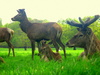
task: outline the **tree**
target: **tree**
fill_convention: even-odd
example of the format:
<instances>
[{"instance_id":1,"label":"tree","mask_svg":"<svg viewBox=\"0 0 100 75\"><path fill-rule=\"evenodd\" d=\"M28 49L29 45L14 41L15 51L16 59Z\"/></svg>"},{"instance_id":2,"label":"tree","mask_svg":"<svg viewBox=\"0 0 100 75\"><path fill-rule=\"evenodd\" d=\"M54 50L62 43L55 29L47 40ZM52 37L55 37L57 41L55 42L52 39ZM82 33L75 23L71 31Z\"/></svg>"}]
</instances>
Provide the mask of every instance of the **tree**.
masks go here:
<instances>
[{"instance_id":1,"label":"tree","mask_svg":"<svg viewBox=\"0 0 100 75\"><path fill-rule=\"evenodd\" d=\"M28 47L31 47L30 42L26 34L23 32L22 31L19 26L19 22L16 22L8 23L2 26L2 20L0 19L1 26L4 27L10 28L14 30L14 34L12 40L11 41L15 48L16 47L26 47L24 46ZM76 28L76 27L71 26L66 23L67 20L71 20L71 18L69 18L65 20L59 20L58 23L62 28L63 31L61 39L64 44L66 44L67 41L71 39L69 38L71 38L78 32ZM90 26L90 27L93 31L96 36L100 39L100 20L98 20L91 25ZM29 19L32 23L36 22L34 23L40 23L49 22L47 20L43 20L33 19L33 21L30 17ZM0 46L3 46L8 47L6 43L0 43ZM77 22L79 22L78 19L73 19ZM88 17L84 17L83 21L84 20Z\"/></svg>"},{"instance_id":2,"label":"tree","mask_svg":"<svg viewBox=\"0 0 100 75\"><path fill-rule=\"evenodd\" d=\"M0 17L0 27L2 27L2 19Z\"/></svg>"},{"instance_id":3,"label":"tree","mask_svg":"<svg viewBox=\"0 0 100 75\"><path fill-rule=\"evenodd\" d=\"M49 21L45 19L46 20L41 20L28 18L28 20L32 23L45 23Z\"/></svg>"}]
</instances>

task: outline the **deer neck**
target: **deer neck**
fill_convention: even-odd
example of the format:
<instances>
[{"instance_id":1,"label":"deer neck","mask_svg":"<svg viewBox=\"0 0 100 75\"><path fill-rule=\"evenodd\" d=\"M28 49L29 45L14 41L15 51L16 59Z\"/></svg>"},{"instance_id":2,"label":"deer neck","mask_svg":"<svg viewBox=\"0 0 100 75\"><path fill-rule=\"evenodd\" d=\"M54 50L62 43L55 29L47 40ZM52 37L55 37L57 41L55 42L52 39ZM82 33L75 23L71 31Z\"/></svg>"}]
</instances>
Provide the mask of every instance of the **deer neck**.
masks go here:
<instances>
[{"instance_id":1,"label":"deer neck","mask_svg":"<svg viewBox=\"0 0 100 75\"><path fill-rule=\"evenodd\" d=\"M100 44L99 46L100 42L97 37L93 34L91 35L93 36L90 36L89 40L86 45L85 49L86 55L93 55L95 53L100 52Z\"/></svg>"},{"instance_id":2,"label":"deer neck","mask_svg":"<svg viewBox=\"0 0 100 75\"><path fill-rule=\"evenodd\" d=\"M20 28L21 28L23 32L27 33L28 29L31 25L31 24L26 17L24 20L20 21Z\"/></svg>"},{"instance_id":3,"label":"deer neck","mask_svg":"<svg viewBox=\"0 0 100 75\"><path fill-rule=\"evenodd\" d=\"M52 58L53 52L51 49L49 45L47 45L47 50L48 48L47 53L48 53L47 56L48 58Z\"/></svg>"}]
</instances>

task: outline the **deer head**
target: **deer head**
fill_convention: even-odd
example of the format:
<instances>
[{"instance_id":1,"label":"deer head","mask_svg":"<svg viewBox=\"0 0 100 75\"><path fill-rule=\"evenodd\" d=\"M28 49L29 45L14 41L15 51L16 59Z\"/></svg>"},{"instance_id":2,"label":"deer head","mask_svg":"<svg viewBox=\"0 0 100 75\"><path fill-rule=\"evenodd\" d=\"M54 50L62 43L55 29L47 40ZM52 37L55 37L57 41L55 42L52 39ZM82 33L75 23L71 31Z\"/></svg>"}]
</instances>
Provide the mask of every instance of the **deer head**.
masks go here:
<instances>
[{"instance_id":1,"label":"deer head","mask_svg":"<svg viewBox=\"0 0 100 75\"><path fill-rule=\"evenodd\" d=\"M19 13L14 17L10 19L14 20L12 21L21 21L26 18L26 14L24 10L26 9L20 9L16 11Z\"/></svg>"},{"instance_id":2,"label":"deer head","mask_svg":"<svg viewBox=\"0 0 100 75\"><path fill-rule=\"evenodd\" d=\"M43 54L47 52L46 48L49 46L46 44L46 40L42 40L41 43L41 53Z\"/></svg>"},{"instance_id":3,"label":"deer head","mask_svg":"<svg viewBox=\"0 0 100 75\"><path fill-rule=\"evenodd\" d=\"M88 27L89 25L96 21L99 17L99 15L95 15L93 19L87 18L86 22L85 20L84 22L79 16L79 19L80 23L76 23L75 21L67 21L68 24L72 26L79 27L77 29L79 32L75 35L73 35L75 36L71 38L66 44L66 45L70 47L75 47L73 46L78 47L85 48L87 45L87 43L88 45L91 40L93 35L94 35L91 29L91 28Z\"/></svg>"}]
</instances>

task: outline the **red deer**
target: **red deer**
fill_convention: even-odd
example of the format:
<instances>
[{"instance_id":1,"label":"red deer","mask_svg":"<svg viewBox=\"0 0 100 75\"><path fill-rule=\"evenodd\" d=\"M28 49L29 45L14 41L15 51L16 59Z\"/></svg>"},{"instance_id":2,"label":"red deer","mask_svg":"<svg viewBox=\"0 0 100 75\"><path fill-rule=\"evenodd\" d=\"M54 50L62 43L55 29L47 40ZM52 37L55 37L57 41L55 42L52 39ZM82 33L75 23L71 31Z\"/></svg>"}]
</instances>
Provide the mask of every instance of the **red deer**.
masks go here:
<instances>
[{"instance_id":1,"label":"red deer","mask_svg":"<svg viewBox=\"0 0 100 75\"><path fill-rule=\"evenodd\" d=\"M20 27L22 30L22 31L26 33L31 42L32 50L32 60L34 57L35 43L36 41L37 43L37 44L39 52L40 54L40 48L39 44L40 46L40 41L44 39L45 40L51 40L53 44L56 49L57 53L59 51L59 47L58 44L61 46L64 52L64 56L66 57L65 47L61 41L60 39L62 34L62 29L58 24L54 22L44 23L30 23L24 10L26 9L20 9L16 11L19 13L14 17L13 16L12 21L19 21L20 23Z\"/></svg>"},{"instance_id":2,"label":"red deer","mask_svg":"<svg viewBox=\"0 0 100 75\"><path fill-rule=\"evenodd\" d=\"M10 41L14 32L12 29L8 28L0 28L0 42L6 42L7 43L9 47L9 51L8 56L10 56L10 51L12 48L13 56L15 56L14 50L14 46L12 45Z\"/></svg>"},{"instance_id":3,"label":"red deer","mask_svg":"<svg viewBox=\"0 0 100 75\"><path fill-rule=\"evenodd\" d=\"M100 53L100 42L91 29L91 28L88 27L89 25L96 21L99 17L99 15L95 15L94 18L91 19L89 18L88 17L86 21L83 21L79 16L79 19L80 23L78 23L74 21L67 21L67 22L69 25L79 27L77 28L79 32L66 43L67 46L72 47L77 47L84 48L84 52L82 52L80 56L84 57L83 56L89 57L90 56L91 56L96 53Z\"/></svg>"},{"instance_id":4,"label":"red deer","mask_svg":"<svg viewBox=\"0 0 100 75\"><path fill-rule=\"evenodd\" d=\"M53 59L56 61L59 61L57 60L61 61L61 57L62 58L60 54L56 52L56 53L53 52L48 44L47 45L45 40L42 40L41 43L42 43L42 47L40 48L42 56L41 60L42 59L46 60L44 61L49 61Z\"/></svg>"},{"instance_id":5,"label":"red deer","mask_svg":"<svg viewBox=\"0 0 100 75\"><path fill-rule=\"evenodd\" d=\"M0 58L0 63L5 63L4 59L1 57Z\"/></svg>"}]
</instances>

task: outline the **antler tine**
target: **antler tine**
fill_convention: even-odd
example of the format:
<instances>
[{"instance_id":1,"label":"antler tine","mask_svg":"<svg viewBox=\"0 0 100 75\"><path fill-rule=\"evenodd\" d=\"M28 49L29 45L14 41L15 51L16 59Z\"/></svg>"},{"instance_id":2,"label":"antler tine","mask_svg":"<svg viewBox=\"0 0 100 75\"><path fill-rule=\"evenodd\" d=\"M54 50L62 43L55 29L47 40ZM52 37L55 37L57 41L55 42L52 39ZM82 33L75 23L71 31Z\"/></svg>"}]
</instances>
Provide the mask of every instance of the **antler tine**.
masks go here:
<instances>
[{"instance_id":1,"label":"antler tine","mask_svg":"<svg viewBox=\"0 0 100 75\"><path fill-rule=\"evenodd\" d=\"M89 26L91 24L96 21L99 17L99 15L95 15L94 18L86 22L85 27Z\"/></svg>"},{"instance_id":2,"label":"antler tine","mask_svg":"<svg viewBox=\"0 0 100 75\"><path fill-rule=\"evenodd\" d=\"M89 20L90 22L90 18L87 18L85 22L86 24Z\"/></svg>"},{"instance_id":3,"label":"antler tine","mask_svg":"<svg viewBox=\"0 0 100 75\"><path fill-rule=\"evenodd\" d=\"M85 24L82 20L80 16L79 19L79 20L82 24L83 26Z\"/></svg>"},{"instance_id":4,"label":"antler tine","mask_svg":"<svg viewBox=\"0 0 100 75\"><path fill-rule=\"evenodd\" d=\"M81 28L82 26L82 24L77 23L73 21L67 21L67 25L68 24L72 26L79 27Z\"/></svg>"}]
</instances>

